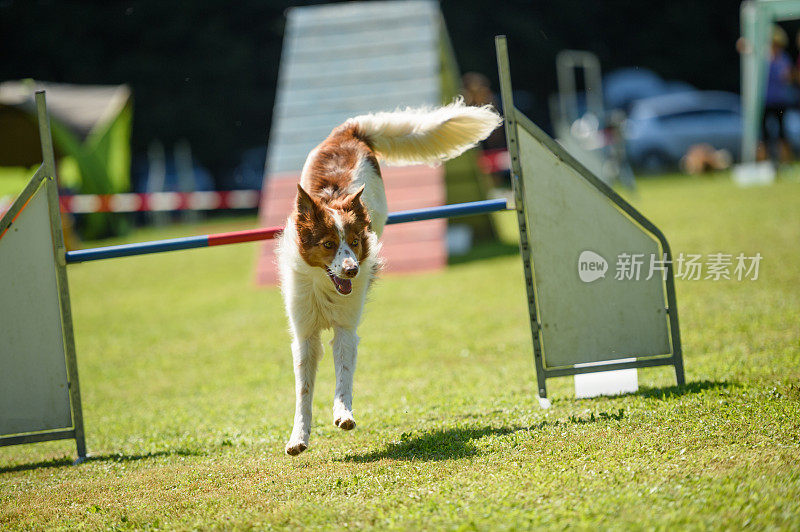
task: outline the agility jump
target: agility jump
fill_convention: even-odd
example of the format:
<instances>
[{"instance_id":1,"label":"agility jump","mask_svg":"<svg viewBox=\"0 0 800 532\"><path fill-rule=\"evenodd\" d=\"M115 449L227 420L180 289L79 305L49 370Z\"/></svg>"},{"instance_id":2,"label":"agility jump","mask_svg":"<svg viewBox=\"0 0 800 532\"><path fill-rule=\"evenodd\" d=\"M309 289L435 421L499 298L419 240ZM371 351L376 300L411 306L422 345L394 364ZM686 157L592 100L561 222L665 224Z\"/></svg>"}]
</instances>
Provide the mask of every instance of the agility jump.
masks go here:
<instances>
[{"instance_id":1,"label":"agility jump","mask_svg":"<svg viewBox=\"0 0 800 532\"><path fill-rule=\"evenodd\" d=\"M667 241L659 229L597 178L514 107L505 37L496 37L497 52L519 232L539 400L547 405L546 378L621 369L673 365L678 385L685 384L672 263L665 259L663 275L640 281L618 281L609 276L583 282L577 271L579 258L586 250L606 259L625 253L638 253L666 259L671 255ZM277 227L66 252L62 238L53 149L44 94L37 93L36 98L44 163L0 222L0 301L14 301L14 310L0 321L0 336L4 342L0 358L0 446L60 439L75 439L80 462L86 452L66 265L79 262L270 239L281 231ZM509 208L504 200L492 200L392 213L387 224L492 212Z\"/></svg>"},{"instance_id":2,"label":"agility jump","mask_svg":"<svg viewBox=\"0 0 800 532\"><path fill-rule=\"evenodd\" d=\"M206 235L193 236L89 249L69 251L65 253L66 263L76 263L170 251L191 249L274 239L282 231L284 227L274 227ZM488 213L497 211L508 210L507 201L503 199L496 199L402 211L389 214L387 224L394 224Z\"/></svg>"}]
</instances>

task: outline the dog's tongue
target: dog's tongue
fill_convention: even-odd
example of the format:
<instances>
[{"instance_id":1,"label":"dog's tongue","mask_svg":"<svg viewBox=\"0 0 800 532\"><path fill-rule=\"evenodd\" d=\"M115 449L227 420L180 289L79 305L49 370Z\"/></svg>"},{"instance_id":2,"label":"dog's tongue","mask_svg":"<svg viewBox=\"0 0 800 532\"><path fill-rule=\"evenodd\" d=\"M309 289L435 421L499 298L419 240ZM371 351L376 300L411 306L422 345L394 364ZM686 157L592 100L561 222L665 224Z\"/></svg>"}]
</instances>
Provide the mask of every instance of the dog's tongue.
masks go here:
<instances>
[{"instance_id":1,"label":"dog's tongue","mask_svg":"<svg viewBox=\"0 0 800 532\"><path fill-rule=\"evenodd\" d=\"M333 274L330 276L333 281L338 292L344 295L348 295L352 289L352 285L351 280L347 279L342 279Z\"/></svg>"}]
</instances>

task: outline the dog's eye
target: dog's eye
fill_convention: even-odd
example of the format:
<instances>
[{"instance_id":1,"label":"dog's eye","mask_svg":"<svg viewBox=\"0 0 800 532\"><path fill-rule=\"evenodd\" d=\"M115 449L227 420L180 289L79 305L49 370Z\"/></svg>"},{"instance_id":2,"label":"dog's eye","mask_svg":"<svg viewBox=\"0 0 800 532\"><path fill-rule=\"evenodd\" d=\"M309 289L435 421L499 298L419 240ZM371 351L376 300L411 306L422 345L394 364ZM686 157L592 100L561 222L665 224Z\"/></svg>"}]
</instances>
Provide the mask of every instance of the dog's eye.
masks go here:
<instances>
[{"instance_id":1,"label":"dog's eye","mask_svg":"<svg viewBox=\"0 0 800 532\"><path fill-rule=\"evenodd\" d=\"M323 244L323 246L327 249L333 249L335 244L331 241L325 241Z\"/></svg>"},{"instance_id":2,"label":"dog's eye","mask_svg":"<svg viewBox=\"0 0 800 532\"><path fill-rule=\"evenodd\" d=\"M354 238L351 243L352 247L353 245L354 247L359 245L359 240L358 238Z\"/></svg>"}]
</instances>

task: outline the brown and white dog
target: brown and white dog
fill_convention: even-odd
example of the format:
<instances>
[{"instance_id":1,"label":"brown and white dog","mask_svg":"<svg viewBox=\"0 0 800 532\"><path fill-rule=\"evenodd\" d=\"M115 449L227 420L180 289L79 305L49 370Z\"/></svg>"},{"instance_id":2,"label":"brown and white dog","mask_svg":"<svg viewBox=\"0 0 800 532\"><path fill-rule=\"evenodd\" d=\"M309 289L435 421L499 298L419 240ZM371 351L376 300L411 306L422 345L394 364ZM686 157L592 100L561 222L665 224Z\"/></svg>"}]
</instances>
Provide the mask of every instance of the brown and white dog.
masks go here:
<instances>
[{"instance_id":1,"label":"brown and white dog","mask_svg":"<svg viewBox=\"0 0 800 532\"><path fill-rule=\"evenodd\" d=\"M312 414L312 398L318 362L324 352L319 332L332 327L334 333L332 344L336 378L333 412L333 424L347 431L355 427L352 405L352 385L356 361L358 338L356 332L369 286L380 268L379 239L387 219L387 203L378 160L391 164L436 164L459 155L489 135L501 122L500 116L490 107L469 107L457 100L452 104L434 109L413 109L364 115L350 119L332 131L329 137L309 153L301 175L295 208L278 243L278 263L283 294L291 332L296 391L296 405L293 432L284 450L295 456L308 448Z\"/></svg>"}]
</instances>

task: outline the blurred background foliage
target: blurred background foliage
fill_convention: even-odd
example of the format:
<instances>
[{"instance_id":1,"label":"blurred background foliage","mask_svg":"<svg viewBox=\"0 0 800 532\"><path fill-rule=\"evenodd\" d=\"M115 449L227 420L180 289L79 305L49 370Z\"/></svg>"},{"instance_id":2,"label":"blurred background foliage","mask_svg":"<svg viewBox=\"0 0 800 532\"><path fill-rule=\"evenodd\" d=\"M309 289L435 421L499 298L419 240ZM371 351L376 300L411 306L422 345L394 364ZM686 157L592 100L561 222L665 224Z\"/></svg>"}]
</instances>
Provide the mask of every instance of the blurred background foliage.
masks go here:
<instances>
[{"instance_id":1,"label":"blurred background foliage","mask_svg":"<svg viewBox=\"0 0 800 532\"><path fill-rule=\"evenodd\" d=\"M220 185L247 149L266 145L279 67L286 7L322 3L273 0L115 1L4 0L0 2L0 80L28 78L69 83L130 84L134 97L133 154L143 154L151 140L157 138L169 145L183 138L188 139L199 162L210 170ZM618 67L635 66L650 68L665 78L686 81L699 88L739 91L739 61L734 45L739 32L739 3L724 0L653 2L566 0L554 2L462 0L442 0L441 6L461 71L485 72L497 88L493 35L508 34L516 87L528 90L533 96L529 111L535 121L548 127L547 96L556 90L554 55L563 48L590 50L599 56L605 73Z\"/></svg>"}]
</instances>

